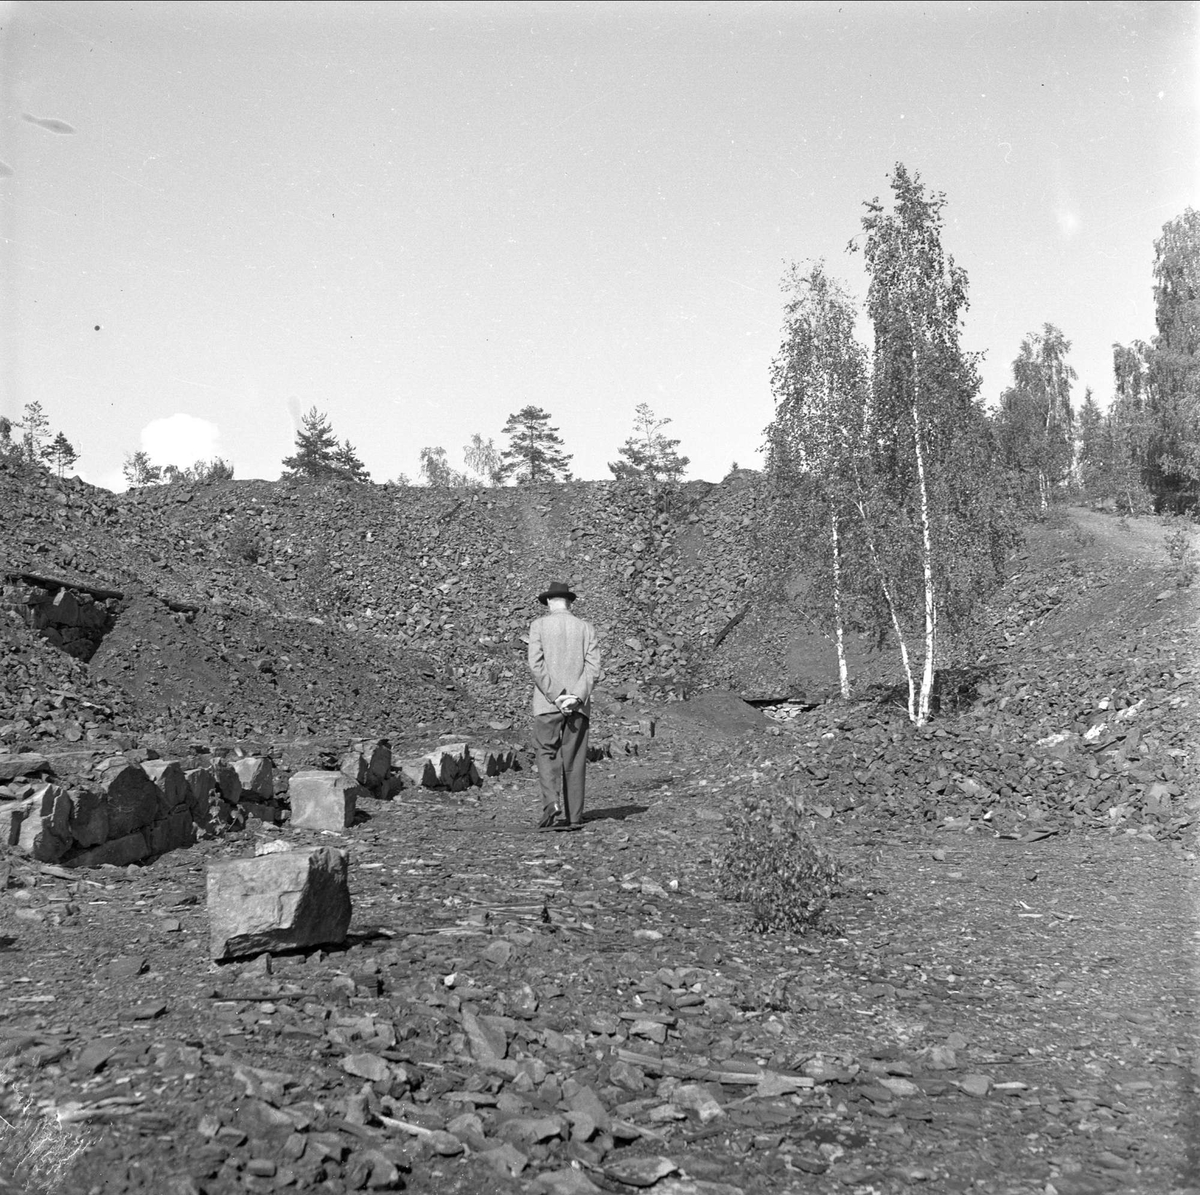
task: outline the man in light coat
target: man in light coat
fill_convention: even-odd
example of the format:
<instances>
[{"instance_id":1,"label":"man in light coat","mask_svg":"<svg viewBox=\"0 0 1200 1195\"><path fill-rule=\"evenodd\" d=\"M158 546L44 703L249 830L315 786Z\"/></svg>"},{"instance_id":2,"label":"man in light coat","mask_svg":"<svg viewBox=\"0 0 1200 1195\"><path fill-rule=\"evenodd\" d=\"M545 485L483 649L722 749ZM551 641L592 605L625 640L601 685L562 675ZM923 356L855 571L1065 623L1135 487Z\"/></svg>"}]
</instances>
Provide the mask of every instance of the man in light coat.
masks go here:
<instances>
[{"instance_id":1,"label":"man in light coat","mask_svg":"<svg viewBox=\"0 0 1200 1195\"><path fill-rule=\"evenodd\" d=\"M593 626L570 612L576 596L563 582L554 582L537 599L549 611L531 624L527 657L533 681L533 735L542 799L542 816L538 830L577 830L582 827L591 694L600 674L600 650Z\"/></svg>"}]
</instances>

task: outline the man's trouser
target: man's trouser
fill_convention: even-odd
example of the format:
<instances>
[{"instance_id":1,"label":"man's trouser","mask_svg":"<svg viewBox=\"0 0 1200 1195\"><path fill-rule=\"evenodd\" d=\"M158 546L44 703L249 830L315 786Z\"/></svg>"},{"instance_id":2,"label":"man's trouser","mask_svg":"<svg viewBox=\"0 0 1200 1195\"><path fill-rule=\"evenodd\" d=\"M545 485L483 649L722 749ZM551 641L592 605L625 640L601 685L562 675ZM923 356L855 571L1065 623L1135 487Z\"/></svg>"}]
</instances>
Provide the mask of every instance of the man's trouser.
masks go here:
<instances>
[{"instance_id":1,"label":"man's trouser","mask_svg":"<svg viewBox=\"0 0 1200 1195\"><path fill-rule=\"evenodd\" d=\"M560 790L563 798L561 807L570 823L579 825L583 816L585 789L585 772L589 731L589 718L580 712L567 716L559 712L538 715L534 718L533 735L544 814L559 806Z\"/></svg>"}]
</instances>

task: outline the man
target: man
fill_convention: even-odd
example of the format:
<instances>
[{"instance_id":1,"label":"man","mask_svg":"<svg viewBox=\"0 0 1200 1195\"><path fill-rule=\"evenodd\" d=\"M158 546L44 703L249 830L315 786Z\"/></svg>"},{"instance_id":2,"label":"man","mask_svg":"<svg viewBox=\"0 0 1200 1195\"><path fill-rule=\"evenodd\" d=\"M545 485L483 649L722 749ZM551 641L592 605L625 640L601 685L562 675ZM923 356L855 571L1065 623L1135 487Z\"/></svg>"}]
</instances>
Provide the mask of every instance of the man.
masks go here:
<instances>
[{"instance_id":1,"label":"man","mask_svg":"<svg viewBox=\"0 0 1200 1195\"><path fill-rule=\"evenodd\" d=\"M578 830L582 827L591 694L600 672L600 651L593 626L570 613L576 595L563 582L554 582L537 599L549 612L531 623L527 658L534 683L533 702L534 721L533 734L542 799L542 815L538 830ZM560 787L564 818L560 823Z\"/></svg>"}]
</instances>

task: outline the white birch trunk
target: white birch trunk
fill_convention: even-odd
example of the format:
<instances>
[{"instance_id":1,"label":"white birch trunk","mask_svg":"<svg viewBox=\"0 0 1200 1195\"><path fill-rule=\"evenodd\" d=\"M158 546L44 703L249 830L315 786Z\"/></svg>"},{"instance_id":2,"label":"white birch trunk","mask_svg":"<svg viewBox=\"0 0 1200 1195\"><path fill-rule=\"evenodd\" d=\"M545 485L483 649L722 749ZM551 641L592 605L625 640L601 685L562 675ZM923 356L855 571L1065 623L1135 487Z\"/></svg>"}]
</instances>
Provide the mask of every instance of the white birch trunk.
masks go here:
<instances>
[{"instance_id":1,"label":"white birch trunk","mask_svg":"<svg viewBox=\"0 0 1200 1195\"><path fill-rule=\"evenodd\" d=\"M835 624L835 636L841 696L845 700L850 700L851 690L845 651L842 604L840 544L838 515L832 509L830 513L831 523L833 589L833 600Z\"/></svg>"},{"instance_id":2,"label":"white birch trunk","mask_svg":"<svg viewBox=\"0 0 1200 1195\"><path fill-rule=\"evenodd\" d=\"M897 640L908 689L908 711L910 720L916 721L917 709L917 689L906 639L899 620L894 600L877 552L874 537L862 502L857 500L856 504L867 536L868 547L874 569L879 580Z\"/></svg>"},{"instance_id":3,"label":"white birch trunk","mask_svg":"<svg viewBox=\"0 0 1200 1195\"><path fill-rule=\"evenodd\" d=\"M934 668L937 657L937 595L934 585L934 544L929 526L929 486L925 476L925 447L920 438L920 416L916 401L912 403L912 429L913 447L917 455L917 484L920 489L920 540L922 544L922 566L925 584L925 663L920 680L920 700L915 721L919 727L928 722L934 700Z\"/></svg>"}]
</instances>

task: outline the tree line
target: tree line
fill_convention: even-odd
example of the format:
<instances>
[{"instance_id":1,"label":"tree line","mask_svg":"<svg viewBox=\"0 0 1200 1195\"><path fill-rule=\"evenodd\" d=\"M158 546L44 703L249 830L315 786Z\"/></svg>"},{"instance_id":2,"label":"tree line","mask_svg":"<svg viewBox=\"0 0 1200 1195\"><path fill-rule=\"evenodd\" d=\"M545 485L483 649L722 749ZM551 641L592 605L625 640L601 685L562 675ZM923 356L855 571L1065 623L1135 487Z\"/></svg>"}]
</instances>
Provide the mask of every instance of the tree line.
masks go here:
<instances>
[{"instance_id":1,"label":"tree line","mask_svg":"<svg viewBox=\"0 0 1200 1195\"><path fill-rule=\"evenodd\" d=\"M558 428L551 425L551 413L531 403L508 417L500 435L507 437L507 446L499 449L493 440L475 432L463 450L463 469L456 469L443 446L427 446L420 450L418 482L426 486L459 488L513 484L526 485L574 480L569 466L573 455L566 452ZM636 406L633 432L608 467L616 478L639 478L653 485L682 480L690 459L678 453L679 440L669 438L664 430L671 420L657 417L646 403ZM314 480L370 480L349 441L338 442L326 414L314 406L303 416L296 437L294 454L283 460L284 476ZM396 484L412 484L408 477L400 473Z\"/></svg>"},{"instance_id":2,"label":"tree line","mask_svg":"<svg viewBox=\"0 0 1200 1195\"><path fill-rule=\"evenodd\" d=\"M767 430L767 466L775 541L804 561L812 579L807 604L826 624L836 648L843 696L851 695L845 636L852 629L895 643L907 688L906 713L919 726L934 712L937 671L945 665L947 637L964 631L981 598L997 585L1023 516L1071 493L1109 499L1127 511L1195 503L1200 475L1200 218L1192 211L1167 224L1155 248L1154 282L1158 333L1151 343L1114 347L1116 397L1104 414L1088 391L1078 414L1071 405L1070 341L1050 323L1024 338L997 410L989 413L979 396L978 359L959 344L969 279L942 244L946 200L900 164L891 177L891 201L870 200L851 251L862 255L868 279L866 312L874 333L871 349L856 339L857 306L823 263L788 271L782 345L771 369L775 415Z\"/></svg>"}]
</instances>

